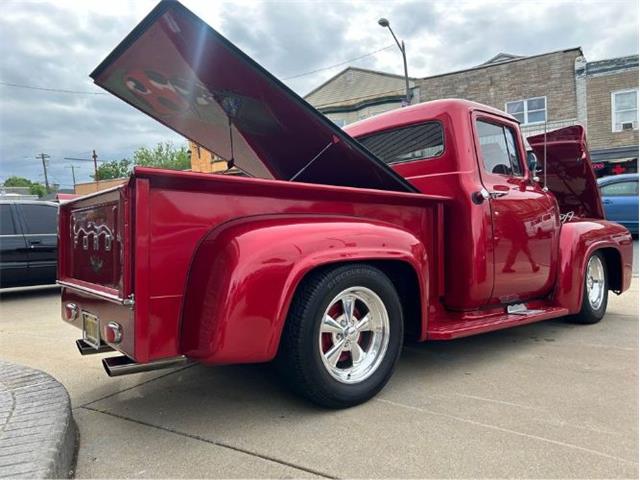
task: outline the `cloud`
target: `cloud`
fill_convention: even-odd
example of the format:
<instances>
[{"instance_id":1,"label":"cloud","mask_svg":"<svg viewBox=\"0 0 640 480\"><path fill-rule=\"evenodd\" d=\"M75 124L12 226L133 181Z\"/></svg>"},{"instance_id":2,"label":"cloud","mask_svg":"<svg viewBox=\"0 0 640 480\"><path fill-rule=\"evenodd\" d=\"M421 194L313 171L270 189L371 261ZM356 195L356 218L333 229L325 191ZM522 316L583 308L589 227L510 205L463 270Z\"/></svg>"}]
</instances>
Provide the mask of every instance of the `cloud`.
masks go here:
<instances>
[{"instance_id":1,"label":"cloud","mask_svg":"<svg viewBox=\"0 0 640 480\"><path fill-rule=\"evenodd\" d=\"M406 42L410 76L426 76L475 66L500 52L527 55L580 46L589 60L638 53L638 6L636 1L591 2L565 1L488 1L412 0L370 2L350 1L224 1L184 0L185 4L276 76L284 78L339 63L394 44L390 33L376 24L379 17L388 17L396 34ZM94 147L101 158L111 160L130 156L137 147L167 140L180 144L184 139L110 95L75 95L0 86L0 180L14 174L42 180L42 166L34 156L41 152L50 154L50 177L67 186L72 181L65 157L87 157ZM99 93L87 75L156 4L150 0L71 1L44 2L2 1L0 20L0 78L3 82ZM358 66L401 74L403 60L395 47L354 62ZM302 96L345 67L341 66L285 82ZM88 181L92 164L80 162L79 178Z\"/></svg>"}]
</instances>

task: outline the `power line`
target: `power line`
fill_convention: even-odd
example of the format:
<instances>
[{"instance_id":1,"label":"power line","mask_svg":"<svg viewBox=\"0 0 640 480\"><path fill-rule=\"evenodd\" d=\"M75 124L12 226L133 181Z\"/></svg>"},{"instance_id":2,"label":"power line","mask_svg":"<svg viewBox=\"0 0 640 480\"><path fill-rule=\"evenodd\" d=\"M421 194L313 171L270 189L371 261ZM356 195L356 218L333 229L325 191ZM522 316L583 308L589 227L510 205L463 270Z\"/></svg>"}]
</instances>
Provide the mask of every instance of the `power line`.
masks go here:
<instances>
[{"instance_id":1,"label":"power line","mask_svg":"<svg viewBox=\"0 0 640 480\"><path fill-rule=\"evenodd\" d=\"M356 100L365 99L372 97L376 97L382 95L394 93L399 93L404 92L404 88L398 89L375 93L358 97L353 97L339 100L325 104L318 105L314 105L314 108L318 109L333 106L340 105L345 102Z\"/></svg>"},{"instance_id":2,"label":"power line","mask_svg":"<svg viewBox=\"0 0 640 480\"><path fill-rule=\"evenodd\" d=\"M95 92L64 89L60 89L41 87L37 86L0 81L0 85L10 87L58 93L86 95L107 95L107 92ZM375 55L383 51L393 47L396 45L388 45L388 46L372 52L353 58L344 61L336 64L305 72L284 78L281 80L289 80L309 75L323 71L328 70L354 62L367 57Z\"/></svg>"},{"instance_id":3,"label":"power line","mask_svg":"<svg viewBox=\"0 0 640 480\"><path fill-rule=\"evenodd\" d=\"M1 81L0 80L0 85L19 88L36 90L52 92L60 93L75 94L98 95L106 95L106 92L97 92L81 91L62 89L56 89L50 88L40 87L29 85L19 84Z\"/></svg>"},{"instance_id":4,"label":"power line","mask_svg":"<svg viewBox=\"0 0 640 480\"><path fill-rule=\"evenodd\" d=\"M97 164L98 160L98 156L95 150L95 148L92 152L91 159L75 158L69 157L65 157L63 158L67 160L78 161L92 161L94 165L94 171L95 179L99 178L98 177L98 166ZM102 160L99 161L103 162Z\"/></svg>"},{"instance_id":5,"label":"power line","mask_svg":"<svg viewBox=\"0 0 640 480\"><path fill-rule=\"evenodd\" d=\"M333 65L321 68L306 72L283 78L281 80L288 80L297 78L309 75L323 71L328 70L365 58L376 54L382 51L395 47L395 45L388 45L388 46L372 52L365 54L361 56L350 59Z\"/></svg>"}]
</instances>

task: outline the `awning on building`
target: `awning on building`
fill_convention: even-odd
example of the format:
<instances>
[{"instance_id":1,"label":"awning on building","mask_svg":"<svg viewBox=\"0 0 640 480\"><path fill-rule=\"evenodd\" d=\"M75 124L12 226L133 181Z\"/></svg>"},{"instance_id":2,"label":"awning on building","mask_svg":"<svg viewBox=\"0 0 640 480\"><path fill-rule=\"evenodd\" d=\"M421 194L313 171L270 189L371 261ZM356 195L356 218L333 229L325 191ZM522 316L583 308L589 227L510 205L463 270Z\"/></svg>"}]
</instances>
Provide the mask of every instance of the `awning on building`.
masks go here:
<instances>
[{"instance_id":1,"label":"awning on building","mask_svg":"<svg viewBox=\"0 0 640 480\"><path fill-rule=\"evenodd\" d=\"M618 147L605 149L591 150L590 155L593 162L601 162L618 163L633 160L638 158L638 145L632 146Z\"/></svg>"}]
</instances>

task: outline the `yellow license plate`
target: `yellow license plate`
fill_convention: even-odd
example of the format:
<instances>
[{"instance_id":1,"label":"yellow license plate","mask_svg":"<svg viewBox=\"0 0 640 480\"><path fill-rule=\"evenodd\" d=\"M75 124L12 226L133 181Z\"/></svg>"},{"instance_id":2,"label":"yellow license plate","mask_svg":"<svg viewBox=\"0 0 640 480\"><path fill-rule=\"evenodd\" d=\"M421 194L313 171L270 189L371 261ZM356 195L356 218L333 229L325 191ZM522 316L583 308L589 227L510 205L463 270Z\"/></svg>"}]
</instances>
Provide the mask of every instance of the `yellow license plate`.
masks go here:
<instances>
[{"instance_id":1,"label":"yellow license plate","mask_svg":"<svg viewBox=\"0 0 640 480\"><path fill-rule=\"evenodd\" d=\"M82 312L83 324L83 338L87 344L92 346L97 349L100 347L100 339L99 322L98 318L94 315L86 312Z\"/></svg>"}]
</instances>

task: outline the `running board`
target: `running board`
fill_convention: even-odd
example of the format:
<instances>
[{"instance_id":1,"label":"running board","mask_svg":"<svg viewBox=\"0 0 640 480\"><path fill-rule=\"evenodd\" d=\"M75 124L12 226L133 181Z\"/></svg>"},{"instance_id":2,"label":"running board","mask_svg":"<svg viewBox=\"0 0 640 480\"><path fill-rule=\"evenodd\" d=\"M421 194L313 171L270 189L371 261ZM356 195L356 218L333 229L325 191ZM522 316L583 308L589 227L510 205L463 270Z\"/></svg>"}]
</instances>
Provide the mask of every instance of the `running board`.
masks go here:
<instances>
[{"instance_id":1,"label":"running board","mask_svg":"<svg viewBox=\"0 0 640 480\"><path fill-rule=\"evenodd\" d=\"M490 316L485 319L466 319L458 321L455 320L439 322L428 327L427 338L433 340L445 340L469 336L515 326L524 325L540 321L564 316L569 314L568 308L554 307L549 307L544 309L528 310L517 309L516 312Z\"/></svg>"},{"instance_id":2,"label":"running board","mask_svg":"<svg viewBox=\"0 0 640 480\"><path fill-rule=\"evenodd\" d=\"M147 363L138 363L126 356L107 357L102 360L103 366L110 377L113 377L156 370L175 367L187 364L191 362L184 356L174 357L159 360Z\"/></svg>"}]
</instances>

